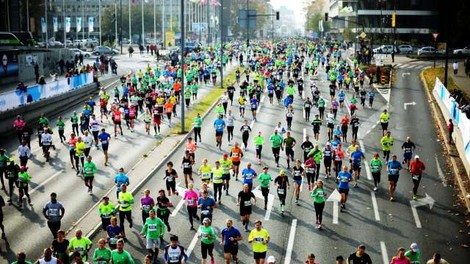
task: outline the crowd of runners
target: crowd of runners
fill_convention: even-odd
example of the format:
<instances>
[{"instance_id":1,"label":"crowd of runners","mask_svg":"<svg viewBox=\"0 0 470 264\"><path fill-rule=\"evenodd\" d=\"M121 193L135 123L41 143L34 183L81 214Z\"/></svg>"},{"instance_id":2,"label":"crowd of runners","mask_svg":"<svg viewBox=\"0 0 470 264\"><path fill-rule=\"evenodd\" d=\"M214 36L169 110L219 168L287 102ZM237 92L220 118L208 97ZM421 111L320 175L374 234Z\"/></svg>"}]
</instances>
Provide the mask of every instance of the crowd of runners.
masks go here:
<instances>
[{"instance_id":1,"label":"crowd of runners","mask_svg":"<svg viewBox=\"0 0 470 264\"><path fill-rule=\"evenodd\" d=\"M185 79L181 80L181 68L177 66L151 67L123 77L120 84L110 95L105 91L100 92L99 102L87 101L80 113L74 112L71 117L59 117L54 130L44 114L39 119L38 136L45 160L50 160L50 151L58 146L58 141L67 147L71 166L83 178L89 193L93 194L93 180L99 165L94 163L92 156L101 151L105 154L104 167L109 163L108 148L112 139L135 131L135 123L144 121L145 134L159 135L162 123L171 127L179 103L189 107L192 100L196 100L200 85L215 84L221 64L236 64L236 83L228 88L214 109L217 116L214 120L203 120L199 114L194 120L194 134L184 143L185 153L181 159L167 162L163 177L165 185L157 190L146 189L142 197L134 198L128 189L131 180L122 167L115 177L116 191L116 205L111 197L103 197L99 207L103 232L96 248L78 229L70 242L59 224L66 211L53 192L43 212L54 239L51 248L46 249L40 263L59 263L50 260L55 258L62 263L134 263L133 257L124 249L127 237L125 225L133 229L136 214L141 215L142 226L141 233L147 253L144 263L156 263L162 259L167 263L190 263L177 233L184 230L172 230L169 216L173 206L171 195L178 195L176 180L180 178L186 187L183 196L188 214L189 230L199 232L202 263L219 263L222 256L215 256L214 248L220 246L223 250L223 263L239 263L237 255L240 243L251 243L255 264L277 263L275 258L269 254L270 236L262 221L250 219L254 206L259 205L253 186L259 186L263 199L262 207L267 211L270 187L274 187L279 201L274 204L282 217L286 212L286 198L292 191L295 203L299 203L301 188L306 188L310 193L312 208L312 227L323 229L323 211L327 197L326 185L335 186L341 197L341 211L346 210L350 188L358 187L365 175L364 166L369 166L374 185L373 192L388 192L391 202L395 201L396 184L404 172L411 177L403 180L413 191L412 200L419 197L418 188L426 166L415 152L416 145L410 137L404 140L400 153L393 152L394 139L388 123L395 121L386 108L376 110L381 112L379 121L383 136L376 143L384 152L366 154L358 142L358 133L361 121L356 113L367 107L373 109L375 93L372 83L366 83L368 74L360 69L355 59L348 61L341 48L341 43L292 41L275 43L253 43L249 46L233 43L221 59L217 49L188 54L188 64L184 66ZM18 116L14 123L20 145L17 159L8 157L4 150L0 150L0 165L3 190L9 186L9 204L13 203L12 196L15 186L19 188L18 203L23 206L23 195L32 203L27 190L31 177L27 174L31 137L36 133ZM232 180L241 182L243 186L236 197L241 221L227 219L224 227L218 234L212 226L213 215L217 215L224 195L229 195ZM263 94L269 99L268 103L279 108L285 119L278 120L270 135L254 132L250 121L256 122ZM424 263L418 245L411 242L409 249L399 248L391 263ZM364 245L359 245L356 251L349 255L336 257L336 263L372 263ZM196 155L199 144L213 144L220 150L220 158L213 160ZM313 139L308 137L295 139L290 130L302 121L312 125ZM249 144L255 147L254 157L263 170L258 173L249 162L245 162ZM214 127L214 142L203 142L200 131L205 127ZM302 102L303 114L294 113L294 100ZM446 263L436 252L429 263ZM320 91L319 81L330 83L328 92ZM387 178L388 190L381 189L380 184L383 175ZM272 152L272 159L261 159L266 148ZM306 256L306 263L317 263L313 253ZM65 136L64 127L72 125L72 134ZM107 131L102 122L111 122L113 129ZM241 127L235 127L235 119L245 120ZM234 132L242 138L241 143L234 140ZM181 81L186 85L185 93L181 94ZM168 232L170 243L165 244L163 239ZM136 212L134 204L138 204L141 212ZM300 145L301 154L293 152ZM128 130L122 129L123 120ZM5 186L3 174L8 181ZM18 254L19 259L26 256Z\"/></svg>"}]
</instances>

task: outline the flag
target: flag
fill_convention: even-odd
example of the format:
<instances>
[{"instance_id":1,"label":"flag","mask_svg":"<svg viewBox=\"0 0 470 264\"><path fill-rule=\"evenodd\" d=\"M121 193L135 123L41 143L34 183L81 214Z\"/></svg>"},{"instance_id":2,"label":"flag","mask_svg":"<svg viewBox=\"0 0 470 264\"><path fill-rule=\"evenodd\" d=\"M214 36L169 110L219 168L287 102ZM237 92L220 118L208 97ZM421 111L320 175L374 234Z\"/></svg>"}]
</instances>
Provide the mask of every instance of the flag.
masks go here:
<instances>
[{"instance_id":1,"label":"flag","mask_svg":"<svg viewBox=\"0 0 470 264\"><path fill-rule=\"evenodd\" d=\"M88 20L88 32L93 32L94 30L94 17L89 17Z\"/></svg>"},{"instance_id":2,"label":"flag","mask_svg":"<svg viewBox=\"0 0 470 264\"><path fill-rule=\"evenodd\" d=\"M53 32L58 32L58 19L57 17L53 17Z\"/></svg>"},{"instance_id":3,"label":"flag","mask_svg":"<svg viewBox=\"0 0 470 264\"><path fill-rule=\"evenodd\" d=\"M65 17L65 31L66 33L70 32L71 24L71 17Z\"/></svg>"},{"instance_id":4,"label":"flag","mask_svg":"<svg viewBox=\"0 0 470 264\"><path fill-rule=\"evenodd\" d=\"M42 33L45 33L47 30L47 25L44 17L41 17L41 25Z\"/></svg>"},{"instance_id":5,"label":"flag","mask_svg":"<svg viewBox=\"0 0 470 264\"><path fill-rule=\"evenodd\" d=\"M80 17L76 17L76 26L77 32L80 32L82 27L82 18Z\"/></svg>"}]
</instances>

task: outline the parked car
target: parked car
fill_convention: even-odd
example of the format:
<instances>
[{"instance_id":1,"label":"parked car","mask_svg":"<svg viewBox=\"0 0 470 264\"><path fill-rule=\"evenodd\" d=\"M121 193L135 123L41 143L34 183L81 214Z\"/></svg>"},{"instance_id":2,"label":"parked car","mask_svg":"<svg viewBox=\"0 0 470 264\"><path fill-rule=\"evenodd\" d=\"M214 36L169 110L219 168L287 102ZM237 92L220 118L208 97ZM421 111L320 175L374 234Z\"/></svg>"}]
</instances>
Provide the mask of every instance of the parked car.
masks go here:
<instances>
[{"instance_id":1,"label":"parked car","mask_svg":"<svg viewBox=\"0 0 470 264\"><path fill-rule=\"evenodd\" d=\"M397 46L391 45L383 45L381 46L372 50L376 54L391 54L393 49L395 53L399 53L399 50Z\"/></svg>"},{"instance_id":2,"label":"parked car","mask_svg":"<svg viewBox=\"0 0 470 264\"><path fill-rule=\"evenodd\" d=\"M419 56L425 54L437 54L438 52L439 51L435 48L430 46L427 46L423 47L419 49L418 50L417 55Z\"/></svg>"},{"instance_id":3,"label":"parked car","mask_svg":"<svg viewBox=\"0 0 470 264\"><path fill-rule=\"evenodd\" d=\"M402 45L398 46L398 48L401 54L409 54L413 53L413 47L410 45Z\"/></svg>"},{"instance_id":4,"label":"parked car","mask_svg":"<svg viewBox=\"0 0 470 264\"><path fill-rule=\"evenodd\" d=\"M470 47L468 46L466 47L465 47L461 49L455 49L453 52L453 54L470 54Z\"/></svg>"},{"instance_id":5,"label":"parked car","mask_svg":"<svg viewBox=\"0 0 470 264\"><path fill-rule=\"evenodd\" d=\"M62 42L58 41L51 40L48 42L48 46L51 47L56 48L60 48L64 47L64 44Z\"/></svg>"},{"instance_id":6,"label":"parked car","mask_svg":"<svg viewBox=\"0 0 470 264\"><path fill-rule=\"evenodd\" d=\"M98 56L103 54L110 55L114 55L119 53L119 51L115 49L111 49L110 47L104 46L98 46L93 50L93 54Z\"/></svg>"},{"instance_id":7,"label":"parked car","mask_svg":"<svg viewBox=\"0 0 470 264\"><path fill-rule=\"evenodd\" d=\"M82 54L84 58L89 58L93 55L92 54L91 52L84 51L77 48L72 48L68 49L72 51L73 53L74 51L74 55L81 54Z\"/></svg>"}]
</instances>

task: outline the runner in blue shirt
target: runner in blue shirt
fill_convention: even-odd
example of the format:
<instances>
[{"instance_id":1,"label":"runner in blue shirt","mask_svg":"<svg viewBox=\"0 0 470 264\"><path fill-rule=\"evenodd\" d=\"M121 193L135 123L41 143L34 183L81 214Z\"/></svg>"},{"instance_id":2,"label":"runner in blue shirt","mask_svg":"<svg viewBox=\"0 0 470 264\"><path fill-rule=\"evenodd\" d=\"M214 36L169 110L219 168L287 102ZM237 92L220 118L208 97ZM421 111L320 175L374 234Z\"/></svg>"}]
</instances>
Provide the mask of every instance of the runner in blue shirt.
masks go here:
<instances>
[{"instance_id":1,"label":"runner in blue shirt","mask_svg":"<svg viewBox=\"0 0 470 264\"><path fill-rule=\"evenodd\" d=\"M129 177L124 173L124 169L122 167L119 169L119 173L115 176L114 180L116 185L116 193L119 200L119 194L121 191L121 186L124 185L128 185L130 184Z\"/></svg>"},{"instance_id":2,"label":"runner in blue shirt","mask_svg":"<svg viewBox=\"0 0 470 264\"><path fill-rule=\"evenodd\" d=\"M389 182L390 201L394 201L394 195L396 187L399 177L399 171L402 169L401 162L397 160L397 157L394 153L391 160L387 163L388 178Z\"/></svg>"},{"instance_id":3,"label":"runner in blue shirt","mask_svg":"<svg viewBox=\"0 0 470 264\"><path fill-rule=\"evenodd\" d=\"M108 164L108 156L109 140L111 139L111 135L105 131L104 127L102 130L101 128L101 132L98 136L98 138L101 143L102 148L105 158L105 160L104 165L107 166Z\"/></svg>"},{"instance_id":4,"label":"runner in blue shirt","mask_svg":"<svg viewBox=\"0 0 470 264\"><path fill-rule=\"evenodd\" d=\"M338 174L337 180L339 181L338 186L338 190L341 196L341 213L345 208L345 203L346 203L349 191L349 183L352 179L352 175L351 174L348 170L348 166L344 165L346 166L343 166L343 170L340 172Z\"/></svg>"},{"instance_id":5,"label":"runner in blue shirt","mask_svg":"<svg viewBox=\"0 0 470 264\"><path fill-rule=\"evenodd\" d=\"M243 184L248 184L249 188L249 192L250 191L252 190L253 182L253 178L257 177L257 174L255 170L251 168L252 164L250 163L248 163L246 168L242 170Z\"/></svg>"},{"instance_id":6,"label":"runner in blue shirt","mask_svg":"<svg viewBox=\"0 0 470 264\"><path fill-rule=\"evenodd\" d=\"M238 260L237 256L238 252L238 241L244 240L243 239L240 232L237 228L233 226L233 222L230 218L226 222L226 226L221 232L221 240L220 244L223 245L224 251L224 255L225 263L230 263L231 259L233 259L237 264Z\"/></svg>"},{"instance_id":7,"label":"runner in blue shirt","mask_svg":"<svg viewBox=\"0 0 470 264\"><path fill-rule=\"evenodd\" d=\"M221 150L222 139L224 130L226 125L224 119L223 121L222 115L219 115L215 121L214 120L214 125L216 137L216 146Z\"/></svg>"},{"instance_id":8,"label":"runner in blue shirt","mask_svg":"<svg viewBox=\"0 0 470 264\"><path fill-rule=\"evenodd\" d=\"M361 167L361 163L362 159L365 159L364 153L360 150L358 144L357 146L356 144L355 149L350 155L350 159L352 160L352 170L354 173L354 186L356 189L357 185L357 182L360 178Z\"/></svg>"},{"instance_id":9,"label":"runner in blue shirt","mask_svg":"<svg viewBox=\"0 0 470 264\"><path fill-rule=\"evenodd\" d=\"M256 114L259 103L258 98L257 100L256 95L253 95L253 96L250 100L251 109L253 118L253 120L256 120Z\"/></svg>"}]
</instances>

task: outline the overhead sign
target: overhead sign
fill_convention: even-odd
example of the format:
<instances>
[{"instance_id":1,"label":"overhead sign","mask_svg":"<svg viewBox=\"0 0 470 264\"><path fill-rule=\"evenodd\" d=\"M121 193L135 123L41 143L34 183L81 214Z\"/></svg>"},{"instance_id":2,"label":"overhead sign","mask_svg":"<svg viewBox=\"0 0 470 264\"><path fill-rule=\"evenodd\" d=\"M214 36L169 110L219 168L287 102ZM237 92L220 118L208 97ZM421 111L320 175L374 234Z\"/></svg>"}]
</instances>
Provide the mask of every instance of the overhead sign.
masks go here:
<instances>
[{"instance_id":1,"label":"overhead sign","mask_svg":"<svg viewBox=\"0 0 470 264\"><path fill-rule=\"evenodd\" d=\"M439 34L438 32L434 32L433 34L432 32L432 35L434 39L435 40L436 40Z\"/></svg>"}]
</instances>

